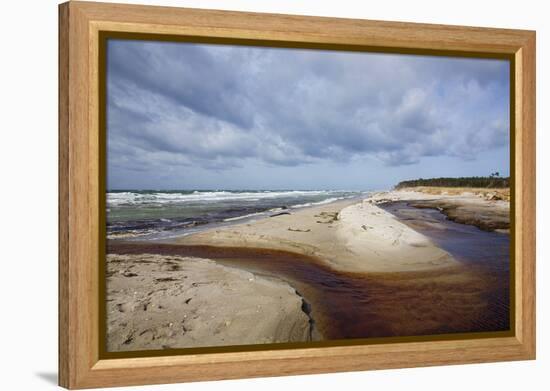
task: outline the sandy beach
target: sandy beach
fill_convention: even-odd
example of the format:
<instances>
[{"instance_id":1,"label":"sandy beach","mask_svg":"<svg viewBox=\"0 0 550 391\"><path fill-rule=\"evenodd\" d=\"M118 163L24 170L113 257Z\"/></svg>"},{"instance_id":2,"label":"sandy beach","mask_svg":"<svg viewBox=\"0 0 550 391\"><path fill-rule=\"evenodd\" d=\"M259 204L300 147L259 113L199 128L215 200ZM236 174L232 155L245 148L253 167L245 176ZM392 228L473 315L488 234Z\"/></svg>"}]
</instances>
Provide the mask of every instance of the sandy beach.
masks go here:
<instances>
[{"instance_id":1,"label":"sandy beach","mask_svg":"<svg viewBox=\"0 0 550 391\"><path fill-rule=\"evenodd\" d=\"M108 270L108 346L114 351L282 342L300 342L316 339L435 334L445 332L464 332L507 327L507 301L501 301L508 289L505 259L494 271L464 264L418 229L410 220L423 220L422 210L432 209L446 215L448 220L477 226L488 231L506 232L509 202L498 196L471 191L451 192L406 189L375 193L364 199L343 200L307 208L283 211L261 219L212 229L162 242L137 242L111 241L109 245ZM405 202L411 218L399 218L383 206ZM444 228L445 222L429 223ZM499 299L490 301L491 294Z\"/></svg>"},{"instance_id":2,"label":"sandy beach","mask_svg":"<svg viewBox=\"0 0 550 391\"><path fill-rule=\"evenodd\" d=\"M303 299L286 283L256 276L249 272L219 265L212 261L198 258L147 254L133 255L109 255L107 259L107 288L108 335L107 348L112 351L151 350L186 347L229 345L242 345L256 343L301 342L311 340L310 319L302 309Z\"/></svg>"}]
</instances>

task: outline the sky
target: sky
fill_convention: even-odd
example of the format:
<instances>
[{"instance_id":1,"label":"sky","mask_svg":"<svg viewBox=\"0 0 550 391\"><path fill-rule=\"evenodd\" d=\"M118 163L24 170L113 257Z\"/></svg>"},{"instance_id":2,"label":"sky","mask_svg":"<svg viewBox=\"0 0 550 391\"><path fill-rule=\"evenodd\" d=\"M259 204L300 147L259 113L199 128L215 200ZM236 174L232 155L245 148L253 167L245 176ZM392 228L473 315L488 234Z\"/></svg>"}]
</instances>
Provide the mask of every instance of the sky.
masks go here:
<instances>
[{"instance_id":1,"label":"sky","mask_svg":"<svg viewBox=\"0 0 550 391\"><path fill-rule=\"evenodd\" d=\"M107 185L109 189L305 189L375 190L391 188L401 180L447 176L486 176L496 171L502 176L509 176L509 61L502 60L256 47L109 39L107 49Z\"/></svg>"}]
</instances>

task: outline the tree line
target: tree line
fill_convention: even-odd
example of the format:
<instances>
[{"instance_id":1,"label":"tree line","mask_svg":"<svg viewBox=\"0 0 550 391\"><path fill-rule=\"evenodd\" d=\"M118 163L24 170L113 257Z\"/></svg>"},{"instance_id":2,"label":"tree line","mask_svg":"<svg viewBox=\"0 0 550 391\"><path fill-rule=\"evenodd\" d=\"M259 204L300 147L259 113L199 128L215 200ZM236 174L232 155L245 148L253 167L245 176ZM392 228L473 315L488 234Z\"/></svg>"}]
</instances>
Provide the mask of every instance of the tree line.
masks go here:
<instances>
[{"instance_id":1,"label":"tree line","mask_svg":"<svg viewBox=\"0 0 550 391\"><path fill-rule=\"evenodd\" d=\"M427 179L420 178L418 179L399 182L395 187L397 189L409 187L427 186L442 187L461 187L484 188L506 188L510 186L510 177L499 177L492 174L488 177L460 177L456 178L448 177L433 178Z\"/></svg>"}]
</instances>

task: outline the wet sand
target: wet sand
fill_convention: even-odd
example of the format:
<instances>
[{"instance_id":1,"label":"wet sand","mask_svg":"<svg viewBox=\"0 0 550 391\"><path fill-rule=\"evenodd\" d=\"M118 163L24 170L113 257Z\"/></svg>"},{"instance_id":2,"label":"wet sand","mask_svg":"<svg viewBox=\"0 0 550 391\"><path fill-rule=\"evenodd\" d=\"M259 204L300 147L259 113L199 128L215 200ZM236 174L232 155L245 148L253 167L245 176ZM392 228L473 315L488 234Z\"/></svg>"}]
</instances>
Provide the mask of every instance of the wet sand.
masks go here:
<instances>
[{"instance_id":1,"label":"wet sand","mask_svg":"<svg viewBox=\"0 0 550 391\"><path fill-rule=\"evenodd\" d=\"M418 208L436 209L452 221L463 224L472 225L486 231L496 231L508 233L510 228L510 195L508 189L445 188L428 187L407 188L397 191L379 193L373 197L379 205L388 202L405 201L411 206Z\"/></svg>"}]
</instances>

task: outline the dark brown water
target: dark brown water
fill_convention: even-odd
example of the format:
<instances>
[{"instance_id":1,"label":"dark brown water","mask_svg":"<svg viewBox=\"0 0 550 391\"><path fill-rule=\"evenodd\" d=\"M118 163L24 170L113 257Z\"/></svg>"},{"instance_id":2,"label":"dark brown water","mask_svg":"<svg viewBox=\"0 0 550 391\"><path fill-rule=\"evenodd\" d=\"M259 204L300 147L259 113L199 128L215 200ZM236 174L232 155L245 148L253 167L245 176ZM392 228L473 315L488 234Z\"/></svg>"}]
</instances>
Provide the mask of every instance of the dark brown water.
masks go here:
<instances>
[{"instance_id":1,"label":"dark brown water","mask_svg":"<svg viewBox=\"0 0 550 391\"><path fill-rule=\"evenodd\" d=\"M323 339L336 339L426 335L471 332L500 331L509 329L509 242L508 235L482 231L474 227L449 222L437 211L426 209L416 209L398 203L384 206L387 210L399 217L405 223L426 235L462 262L461 266L433 272L371 273L343 273L332 269L318 259L288 252L246 248L223 248L207 246L186 246L148 242L109 242L109 252L122 253L157 253L200 257L214 259L223 264L243 268L253 272L287 281L302 295L310 308L317 336Z\"/></svg>"},{"instance_id":2,"label":"dark brown water","mask_svg":"<svg viewBox=\"0 0 550 391\"><path fill-rule=\"evenodd\" d=\"M487 285L482 294L487 303L487 313L483 322L504 331L510 328L510 235L502 233L484 231L474 226L456 223L448 220L444 215L437 210L431 209L419 209L408 206L406 202L396 202L382 205L382 208L393 214L410 227L430 238L434 243L451 254L462 263L477 273L479 277L486 281Z\"/></svg>"},{"instance_id":3,"label":"dark brown water","mask_svg":"<svg viewBox=\"0 0 550 391\"><path fill-rule=\"evenodd\" d=\"M429 237L437 245L450 253L458 260L465 264L479 266L488 271L499 272L508 272L510 259L509 255L510 251L509 234L483 231L474 226L456 223L446 219L445 215L434 209L409 207L406 202L394 202L378 206L398 217L400 221Z\"/></svg>"}]
</instances>

